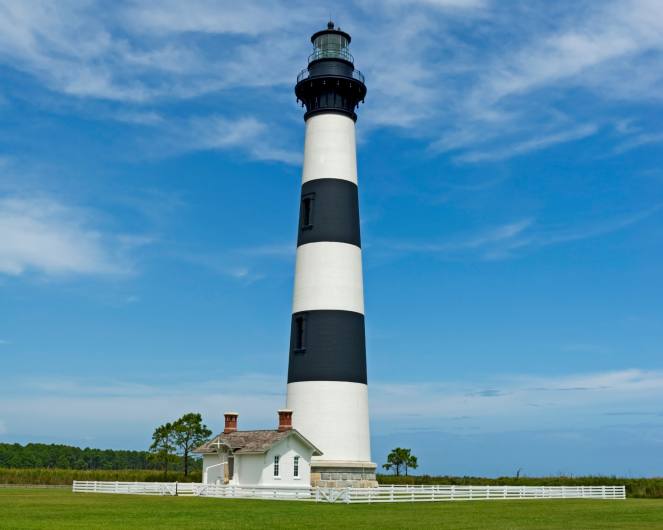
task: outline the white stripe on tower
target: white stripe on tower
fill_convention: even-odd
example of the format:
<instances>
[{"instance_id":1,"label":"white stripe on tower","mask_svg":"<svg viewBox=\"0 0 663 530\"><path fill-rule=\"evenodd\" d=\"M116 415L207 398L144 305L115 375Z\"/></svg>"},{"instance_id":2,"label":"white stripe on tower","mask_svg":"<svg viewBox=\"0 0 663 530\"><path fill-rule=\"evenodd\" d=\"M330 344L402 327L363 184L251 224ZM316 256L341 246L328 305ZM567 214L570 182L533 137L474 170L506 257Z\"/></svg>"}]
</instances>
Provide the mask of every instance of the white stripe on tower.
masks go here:
<instances>
[{"instance_id":1,"label":"white stripe on tower","mask_svg":"<svg viewBox=\"0 0 663 530\"><path fill-rule=\"evenodd\" d=\"M300 417L295 425L293 411L293 426L311 440L320 440L320 448L323 453L322 457L313 457L313 463L333 466L333 463L357 463L359 468L371 463L367 384L336 381L309 381L309 382L288 383L287 396L288 406Z\"/></svg>"},{"instance_id":2,"label":"white stripe on tower","mask_svg":"<svg viewBox=\"0 0 663 530\"><path fill-rule=\"evenodd\" d=\"M355 245L344 243L323 241L310 243L299 246L297 250L293 307L292 313L319 309L352 311L357 313L364 314L364 308L361 249Z\"/></svg>"},{"instance_id":3,"label":"white stripe on tower","mask_svg":"<svg viewBox=\"0 0 663 530\"><path fill-rule=\"evenodd\" d=\"M335 114L319 114L310 118L306 122L305 149L302 176L302 184L314 179L327 178L343 179L357 184L356 148L355 143L355 121L346 116Z\"/></svg>"}]
</instances>

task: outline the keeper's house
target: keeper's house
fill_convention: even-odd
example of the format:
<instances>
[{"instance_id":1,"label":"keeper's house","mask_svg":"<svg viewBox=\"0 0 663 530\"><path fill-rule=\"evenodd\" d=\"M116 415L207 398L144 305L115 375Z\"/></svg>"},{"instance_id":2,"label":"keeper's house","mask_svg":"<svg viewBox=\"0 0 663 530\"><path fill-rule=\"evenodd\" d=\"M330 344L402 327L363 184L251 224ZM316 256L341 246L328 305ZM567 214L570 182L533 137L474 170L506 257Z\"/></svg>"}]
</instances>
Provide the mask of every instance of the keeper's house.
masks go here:
<instances>
[{"instance_id":1,"label":"keeper's house","mask_svg":"<svg viewBox=\"0 0 663 530\"><path fill-rule=\"evenodd\" d=\"M238 413L225 413L225 431L193 451L203 455L203 482L207 484L227 484L245 487L269 486L301 488L310 486L310 465L312 456L321 456L322 452L296 430L292 428L292 410L279 410L279 425L277 430L237 431Z\"/></svg>"}]
</instances>

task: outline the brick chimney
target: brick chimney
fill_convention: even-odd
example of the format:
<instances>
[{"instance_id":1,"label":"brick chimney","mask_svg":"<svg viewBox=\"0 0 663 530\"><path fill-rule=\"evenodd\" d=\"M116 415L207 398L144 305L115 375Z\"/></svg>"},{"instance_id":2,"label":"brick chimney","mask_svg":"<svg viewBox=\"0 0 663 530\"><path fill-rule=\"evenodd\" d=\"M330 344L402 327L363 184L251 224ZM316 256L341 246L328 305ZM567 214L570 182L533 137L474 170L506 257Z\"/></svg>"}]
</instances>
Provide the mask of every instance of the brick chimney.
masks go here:
<instances>
[{"instance_id":1,"label":"brick chimney","mask_svg":"<svg viewBox=\"0 0 663 530\"><path fill-rule=\"evenodd\" d=\"M238 413L232 412L226 412L224 415L225 419L224 434L226 434L237 431Z\"/></svg>"},{"instance_id":2,"label":"brick chimney","mask_svg":"<svg viewBox=\"0 0 663 530\"><path fill-rule=\"evenodd\" d=\"M279 420L278 431L283 432L292 429L292 417L293 411L288 409L278 409Z\"/></svg>"}]
</instances>

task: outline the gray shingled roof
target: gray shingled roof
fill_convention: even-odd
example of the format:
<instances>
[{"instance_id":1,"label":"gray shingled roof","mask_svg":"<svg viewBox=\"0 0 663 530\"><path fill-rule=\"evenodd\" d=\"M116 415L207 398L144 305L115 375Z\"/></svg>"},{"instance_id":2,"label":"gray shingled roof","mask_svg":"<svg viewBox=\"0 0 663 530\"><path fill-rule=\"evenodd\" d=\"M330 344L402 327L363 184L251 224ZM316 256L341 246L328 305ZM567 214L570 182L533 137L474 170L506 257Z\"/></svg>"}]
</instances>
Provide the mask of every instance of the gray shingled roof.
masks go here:
<instances>
[{"instance_id":1,"label":"gray shingled roof","mask_svg":"<svg viewBox=\"0 0 663 530\"><path fill-rule=\"evenodd\" d=\"M313 449L313 455L319 456L323 453L307 439L296 430L293 429L281 432L274 430L237 431L226 434L222 433L216 436L209 441L193 450L194 453L204 454L217 452L219 446L228 446L235 454L258 453L265 453L274 445L289 436L295 435L308 445Z\"/></svg>"}]
</instances>

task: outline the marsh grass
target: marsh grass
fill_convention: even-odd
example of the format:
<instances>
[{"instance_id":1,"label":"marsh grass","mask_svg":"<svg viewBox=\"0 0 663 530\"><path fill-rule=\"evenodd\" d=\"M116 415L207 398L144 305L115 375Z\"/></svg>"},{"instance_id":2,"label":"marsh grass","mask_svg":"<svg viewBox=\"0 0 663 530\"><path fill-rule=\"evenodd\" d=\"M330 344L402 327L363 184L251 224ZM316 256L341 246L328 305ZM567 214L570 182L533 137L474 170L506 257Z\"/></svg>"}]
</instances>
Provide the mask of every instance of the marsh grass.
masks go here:
<instances>
[{"instance_id":1,"label":"marsh grass","mask_svg":"<svg viewBox=\"0 0 663 530\"><path fill-rule=\"evenodd\" d=\"M187 478L181 472L165 474L161 471L155 470L87 470L44 468L0 468L0 484L18 484L53 485L72 484L72 480L105 481L123 481L156 482L163 481L172 482L176 481L183 482L201 482L201 471L190 472Z\"/></svg>"}]
</instances>

